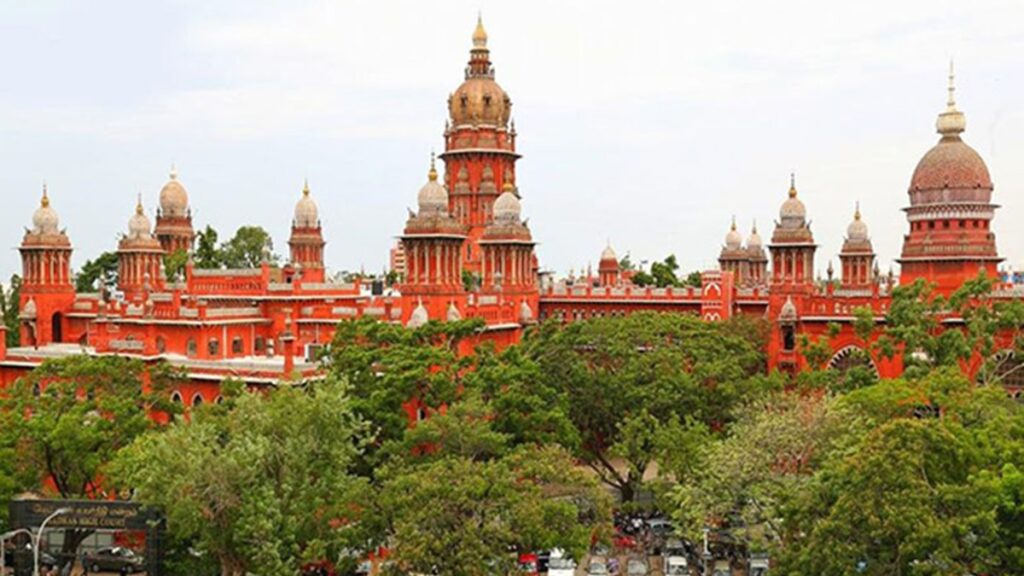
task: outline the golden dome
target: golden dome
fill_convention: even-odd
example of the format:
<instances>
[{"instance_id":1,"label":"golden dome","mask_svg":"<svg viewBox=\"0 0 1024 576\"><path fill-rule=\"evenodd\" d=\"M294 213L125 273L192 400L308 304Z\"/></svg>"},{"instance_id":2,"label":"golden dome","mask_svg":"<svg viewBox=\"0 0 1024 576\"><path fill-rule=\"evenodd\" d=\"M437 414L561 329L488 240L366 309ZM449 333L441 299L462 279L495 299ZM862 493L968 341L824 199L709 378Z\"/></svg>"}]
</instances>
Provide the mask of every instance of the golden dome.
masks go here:
<instances>
[{"instance_id":1,"label":"golden dome","mask_svg":"<svg viewBox=\"0 0 1024 576\"><path fill-rule=\"evenodd\" d=\"M494 73L489 58L489 50L487 46L487 35L482 23L482 19L478 17L477 25L473 35L473 46L469 64L466 70L465 80L448 99L449 111L452 122L455 127L463 125L487 125L503 127L508 125L510 114L511 102L508 96L494 80Z\"/></svg>"},{"instance_id":2,"label":"golden dome","mask_svg":"<svg viewBox=\"0 0 1024 576\"><path fill-rule=\"evenodd\" d=\"M478 21L472 37L474 48L486 48L487 40L487 34L482 23L482 14L478 14Z\"/></svg>"}]
</instances>

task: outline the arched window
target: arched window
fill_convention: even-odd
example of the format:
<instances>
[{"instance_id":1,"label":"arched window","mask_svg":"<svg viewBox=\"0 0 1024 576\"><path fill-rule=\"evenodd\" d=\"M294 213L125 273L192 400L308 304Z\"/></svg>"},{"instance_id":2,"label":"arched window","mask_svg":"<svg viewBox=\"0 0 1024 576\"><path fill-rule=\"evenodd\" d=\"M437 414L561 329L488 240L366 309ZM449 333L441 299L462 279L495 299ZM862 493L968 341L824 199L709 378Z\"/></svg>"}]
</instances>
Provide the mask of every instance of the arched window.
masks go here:
<instances>
[{"instance_id":1,"label":"arched window","mask_svg":"<svg viewBox=\"0 0 1024 576\"><path fill-rule=\"evenodd\" d=\"M223 403L223 398L221 395L217 395L214 401L215 404L219 405Z\"/></svg>"},{"instance_id":2,"label":"arched window","mask_svg":"<svg viewBox=\"0 0 1024 576\"><path fill-rule=\"evenodd\" d=\"M200 406L202 405L204 401L202 396L200 393L196 393L193 397L192 400L192 406L195 407Z\"/></svg>"},{"instance_id":3,"label":"arched window","mask_svg":"<svg viewBox=\"0 0 1024 576\"><path fill-rule=\"evenodd\" d=\"M837 371L844 373L855 367L863 367L869 369L877 379L879 376L878 370L873 360L867 352L856 346L851 345L843 348L836 352L827 364L828 369Z\"/></svg>"},{"instance_id":4,"label":"arched window","mask_svg":"<svg viewBox=\"0 0 1024 576\"><path fill-rule=\"evenodd\" d=\"M244 352L244 340L240 337L235 337L232 341L232 355L242 355Z\"/></svg>"},{"instance_id":5,"label":"arched window","mask_svg":"<svg viewBox=\"0 0 1024 576\"><path fill-rule=\"evenodd\" d=\"M219 341L215 338L213 338L208 341L208 354L211 356L215 356L219 355L220 351Z\"/></svg>"},{"instance_id":6,"label":"arched window","mask_svg":"<svg viewBox=\"0 0 1024 576\"><path fill-rule=\"evenodd\" d=\"M254 354L260 354L264 352L265 346L265 342L263 336L257 336L254 340Z\"/></svg>"},{"instance_id":7,"label":"arched window","mask_svg":"<svg viewBox=\"0 0 1024 576\"><path fill-rule=\"evenodd\" d=\"M783 351L791 351L795 349L795 335L793 326L787 325L782 327Z\"/></svg>"},{"instance_id":8,"label":"arched window","mask_svg":"<svg viewBox=\"0 0 1024 576\"><path fill-rule=\"evenodd\" d=\"M186 355L189 357L195 357L197 354L197 344L195 338L191 337L187 340L186 349Z\"/></svg>"},{"instance_id":9,"label":"arched window","mask_svg":"<svg viewBox=\"0 0 1024 576\"><path fill-rule=\"evenodd\" d=\"M157 336L156 341L156 347L158 354L162 354L166 352L166 339L162 336Z\"/></svg>"},{"instance_id":10,"label":"arched window","mask_svg":"<svg viewBox=\"0 0 1024 576\"><path fill-rule=\"evenodd\" d=\"M171 402L177 404L181 404L183 403L183 399L179 391L175 391L171 394L170 398Z\"/></svg>"}]
</instances>

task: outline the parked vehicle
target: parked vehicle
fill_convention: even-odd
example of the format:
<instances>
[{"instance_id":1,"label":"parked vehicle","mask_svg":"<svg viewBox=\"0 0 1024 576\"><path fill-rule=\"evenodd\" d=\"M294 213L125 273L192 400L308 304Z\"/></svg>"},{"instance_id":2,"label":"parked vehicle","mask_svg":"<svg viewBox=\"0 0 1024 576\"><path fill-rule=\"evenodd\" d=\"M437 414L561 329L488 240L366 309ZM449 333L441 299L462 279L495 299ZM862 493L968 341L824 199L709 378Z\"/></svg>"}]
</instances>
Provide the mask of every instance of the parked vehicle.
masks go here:
<instances>
[{"instance_id":1,"label":"parked vehicle","mask_svg":"<svg viewBox=\"0 0 1024 576\"><path fill-rule=\"evenodd\" d=\"M101 548L93 552L87 553L84 558L84 565L87 571L92 573L107 572L117 572L123 574L130 574L145 571L144 558L128 548L115 546L113 547Z\"/></svg>"},{"instance_id":2,"label":"parked vehicle","mask_svg":"<svg viewBox=\"0 0 1024 576\"><path fill-rule=\"evenodd\" d=\"M535 553L524 553L519 555L518 562L519 573L524 576L539 576L538 557Z\"/></svg>"},{"instance_id":3,"label":"parked vehicle","mask_svg":"<svg viewBox=\"0 0 1024 576\"><path fill-rule=\"evenodd\" d=\"M608 567L604 559L598 559L592 558L589 563L587 572L588 576L607 576L609 573Z\"/></svg>"},{"instance_id":4,"label":"parked vehicle","mask_svg":"<svg viewBox=\"0 0 1024 576\"><path fill-rule=\"evenodd\" d=\"M647 576L649 570L647 562L645 560L638 558L630 558L627 562L627 571L626 569L627 576Z\"/></svg>"},{"instance_id":5,"label":"parked vehicle","mask_svg":"<svg viewBox=\"0 0 1024 576\"><path fill-rule=\"evenodd\" d=\"M577 566L576 562L566 556L563 550L559 549L553 549L550 554L547 569L548 576L574 576Z\"/></svg>"},{"instance_id":6,"label":"parked vehicle","mask_svg":"<svg viewBox=\"0 0 1024 576\"><path fill-rule=\"evenodd\" d=\"M675 555L665 556L664 565L664 572L666 576L688 576L690 573L688 561L685 556Z\"/></svg>"}]
</instances>

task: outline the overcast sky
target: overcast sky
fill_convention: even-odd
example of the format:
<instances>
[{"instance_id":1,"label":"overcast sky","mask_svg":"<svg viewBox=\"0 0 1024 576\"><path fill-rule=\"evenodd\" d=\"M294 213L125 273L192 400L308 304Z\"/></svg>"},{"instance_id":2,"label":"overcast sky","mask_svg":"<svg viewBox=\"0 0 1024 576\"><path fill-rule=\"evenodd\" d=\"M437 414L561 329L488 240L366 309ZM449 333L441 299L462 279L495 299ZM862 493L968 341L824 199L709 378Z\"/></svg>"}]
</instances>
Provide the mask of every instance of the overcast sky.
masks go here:
<instances>
[{"instance_id":1,"label":"overcast sky","mask_svg":"<svg viewBox=\"0 0 1024 576\"><path fill-rule=\"evenodd\" d=\"M54 205L76 248L75 265L115 247L140 193L151 216L172 161L189 193L197 229L210 223L226 237L242 224L261 224L273 234L277 250L284 253L294 203L307 176L323 217L328 268L380 270L425 177L430 149L441 149L447 97L461 82L478 9L482 10L498 82L511 95L521 154L517 179L543 267L563 273L596 262L606 241L638 262L676 253L684 270L713 267L733 213L745 236L754 218L767 241L793 169L819 245L819 270L836 254L858 199L884 271L900 251L909 179L918 160L937 140L933 122L944 106L948 60L956 60L958 105L967 115L966 141L980 152L992 173L999 210L993 226L1000 251L1017 268L1024 261L1024 185L1024 8L1019 1L756 2L490 1L407 2L95 1L0 0L0 243L0 274L21 272L16 248L47 181Z\"/></svg>"}]
</instances>

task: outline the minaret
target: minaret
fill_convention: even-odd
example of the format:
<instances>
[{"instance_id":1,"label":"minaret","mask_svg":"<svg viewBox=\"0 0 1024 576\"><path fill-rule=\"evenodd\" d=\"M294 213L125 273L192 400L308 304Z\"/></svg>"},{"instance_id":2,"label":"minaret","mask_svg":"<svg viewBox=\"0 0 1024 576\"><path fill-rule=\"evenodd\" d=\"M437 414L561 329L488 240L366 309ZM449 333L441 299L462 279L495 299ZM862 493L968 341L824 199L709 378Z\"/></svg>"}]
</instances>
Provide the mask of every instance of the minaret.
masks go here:
<instances>
[{"instance_id":1,"label":"minaret","mask_svg":"<svg viewBox=\"0 0 1024 576\"><path fill-rule=\"evenodd\" d=\"M600 257L598 269L600 281L600 285L604 287L612 287L620 285L620 275L619 262L616 253L609 243L602 252Z\"/></svg>"},{"instance_id":2,"label":"minaret","mask_svg":"<svg viewBox=\"0 0 1024 576\"><path fill-rule=\"evenodd\" d=\"M922 278L936 285L939 293L947 294L956 290L964 281L974 277L983 269L991 279L996 277L998 264L1001 260L996 249L995 236L990 227L997 206L991 202L993 187L987 167L979 154L960 138L966 127L965 115L956 108L953 67L951 62L946 109L938 116L936 127L941 139L919 162L914 172L908 192L911 205L906 210L910 231L905 235L901 256L901 282L906 283Z\"/></svg>"},{"instance_id":3,"label":"minaret","mask_svg":"<svg viewBox=\"0 0 1024 576\"><path fill-rule=\"evenodd\" d=\"M323 283L325 279L324 260L324 251L325 241L323 240L321 223L318 216L318 207L310 195L310 189L307 180L304 184L301 197L295 207L289 243L292 263L301 266L303 282Z\"/></svg>"},{"instance_id":4,"label":"minaret","mask_svg":"<svg viewBox=\"0 0 1024 576\"><path fill-rule=\"evenodd\" d=\"M164 281L161 271L164 251L160 243L152 232L149 218L145 214L140 195L133 215L128 222L128 232L118 243L118 287L132 300L134 296L162 286Z\"/></svg>"},{"instance_id":5,"label":"minaret","mask_svg":"<svg viewBox=\"0 0 1024 576\"><path fill-rule=\"evenodd\" d=\"M418 192L418 211L409 215L401 240L405 251L407 273L401 286L403 321L408 323L415 309L417 323L432 319L438 320L446 317L453 301L457 307L465 307L465 292L462 279L463 261L463 245L466 239L466 227L450 216L448 193L439 181L432 156L427 182Z\"/></svg>"},{"instance_id":6,"label":"minaret","mask_svg":"<svg viewBox=\"0 0 1024 576\"><path fill-rule=\"evenodd\" d=\"M754 221L750 235L748 236L746 249L748 256L748 269L749 273L747 278L745 284L749 286L760 286L765 284L768 276L767 269L768 259L764 249L762 240L758 232L756 222Z\"/></svg>"},{"instance_id":7,"label":"minaret","mask_svg":"<svg viewBox=\"0 0 1024 576\"><path fill-rule=\"evenodd\" d=\"M845 289L870 289L874 281L875 256L867 227L862 218L858 203L855 210L853 221L849 224L843 246L839 256L841 263L841 286Z\"/></svg>"},{"instance_id":8,"label":"minaret","mask_svg":"<svg viewBox=\"0 0 1024 576\"><path fill-rule=\"evenodd\" d=\"M491 219L494 203L506 184L514 181L515 163L519 156L515 151L515 124L510 122L511 102L507 94L494 80L494 70L489 58L488 39L482 20L478 18L464 81L448 98L449 122L445 131L445 150L441 157L445 164L445 176L447 185L451 192L449 202L451 214L467 228L469 239L463 256L465 268L476 274L480 273L481 255L478 243Z\"/></svg>"},{"instance_id":9,"label":"minaret","mask_svg":"<svg viewBox=\"0 0 1024 576\"><path fill-rule=\"evenodd\" d=\"M535 312L538 308L538 287L533 265L534 243L529 228L521 217L521 203L511 182L506 180L503 191L493 205L493 221L487 226L479 243L481 250L481 292L494 294L503 304L517 306L519 323L525 324L535 322Z\"/></svg>"},{"instance_id":10,"label":"minaret","mask_svg":"<svg viewBox=\"0 0 1024 576\"><path fill-rule=\"evenodd\" d=\"M59 217L51 205L47 189L44 183L40 206L33 215L31 229L26 229L20 248L23 267L23 281L20 298L21 340L22 344L37 346L63 341L67 326L64 315L71 307L75 298L75 291L70 271L72 248L68 235L59 227Z\"/></svg>"},{"instance_id":11,"label":"minaret","mask_svg":"<svg viewBox=\"0 0 1024 576\"><path fill-rule=\"evenodd\" d=\"M814 272L814 257L816 246L809 224L806 220L806 208L798 196L795 184L795 176L791 174L791 181L787 199L780 208L780 218L775 227L769 247L772 263L771 284L773 292L781 291L809 293L813 290Z\"/></svg>"},{"instance_id":12,"label":"minaret","mask_svg":"<svg viewBox=\"0 0 1024 576\"><path fill-rule=\"evenodd\" d=\"M172 166L168 181L161 190L159 198L159 207L156 217L155 234L160 242L162 247L168 255L180 250L191 252L195 235L192 224L191 210L189 206L188 195L185 189L178 179L177 170Z\"/></svg>"}]
</instances>

